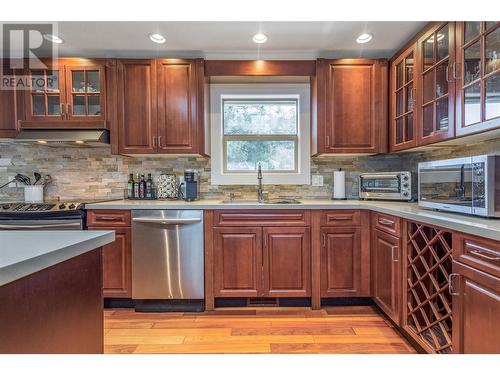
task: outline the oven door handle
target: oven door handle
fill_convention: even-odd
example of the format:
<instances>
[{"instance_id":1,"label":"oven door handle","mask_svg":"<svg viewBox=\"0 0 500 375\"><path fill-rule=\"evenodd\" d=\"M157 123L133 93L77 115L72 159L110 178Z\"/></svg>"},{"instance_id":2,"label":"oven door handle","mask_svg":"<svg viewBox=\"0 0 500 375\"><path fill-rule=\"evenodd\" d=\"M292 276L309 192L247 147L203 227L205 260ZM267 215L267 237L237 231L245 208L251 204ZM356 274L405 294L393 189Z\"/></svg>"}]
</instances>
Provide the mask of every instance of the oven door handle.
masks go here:
<instances>
[{"instance_id":1,"label":"oven door handle","mask_svg":"<svg viewBox=\"0 0 500 375\"><path fill-rule=\"evenodd\" d=\"M370 174L364 174L359 176L362 179L398 179L399 181L399 175L395 174L387 174L382 175Z\"/></svg>"},{"instance_id":2,"label":"oven door handle","mask_svg":"<svg viewBox=\"0 0 500 375\"><path fill-rule=\"evenodd\" d=\"M43 229L52 228L50 229L59 228L68 228L77 227L79 230L81 227L81 223L79 222L75 222L73 223L64 223L52 224L28 225L4 224L0 224L0 229L16 230L29 229Z\"/></svg>"}]
</instances>

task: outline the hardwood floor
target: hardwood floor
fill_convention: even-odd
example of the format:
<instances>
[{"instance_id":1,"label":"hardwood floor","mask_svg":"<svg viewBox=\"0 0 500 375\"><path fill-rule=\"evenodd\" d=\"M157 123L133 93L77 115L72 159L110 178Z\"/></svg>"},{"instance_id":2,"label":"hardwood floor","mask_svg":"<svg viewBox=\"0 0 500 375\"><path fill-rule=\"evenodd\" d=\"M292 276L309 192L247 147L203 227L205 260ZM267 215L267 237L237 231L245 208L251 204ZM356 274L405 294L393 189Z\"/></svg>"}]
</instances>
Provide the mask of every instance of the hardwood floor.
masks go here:
<instances>
[{"instance_id":1,"label":"hardwood floor","mask_svg":"<svg viewBox=\"0 0 500 375\"><path fill-rule=\"evenodd\" d=\"M375 353L416 353L411 346L373 306L358 306L356 307L329 307L315 311L305 308L227 308L205 313L137 313L130 309L106 309L104 313L105 318L104 333L105 353L295 353Z\"/></svg>"}]
</instances>

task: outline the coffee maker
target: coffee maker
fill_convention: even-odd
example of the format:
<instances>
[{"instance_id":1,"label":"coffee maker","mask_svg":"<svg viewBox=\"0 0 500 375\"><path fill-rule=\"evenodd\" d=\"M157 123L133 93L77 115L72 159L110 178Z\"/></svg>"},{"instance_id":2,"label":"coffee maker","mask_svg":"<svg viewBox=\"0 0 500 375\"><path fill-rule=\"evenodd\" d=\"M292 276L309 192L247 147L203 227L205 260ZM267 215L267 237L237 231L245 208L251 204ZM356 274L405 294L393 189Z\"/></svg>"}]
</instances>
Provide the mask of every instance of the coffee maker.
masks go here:
<instances>
[{"instance_id":1,"label":"coffee maker","mask_svg":"<svg viewBox=\"0 0 500 375\"><path fill-rule=\"evenodd\" d=\"M185 170L184 175L184 189L183 193L185 201L193 201L199 199L199 182L198 175L197 171L193 170Z\"/></svg>"}]
</instances>

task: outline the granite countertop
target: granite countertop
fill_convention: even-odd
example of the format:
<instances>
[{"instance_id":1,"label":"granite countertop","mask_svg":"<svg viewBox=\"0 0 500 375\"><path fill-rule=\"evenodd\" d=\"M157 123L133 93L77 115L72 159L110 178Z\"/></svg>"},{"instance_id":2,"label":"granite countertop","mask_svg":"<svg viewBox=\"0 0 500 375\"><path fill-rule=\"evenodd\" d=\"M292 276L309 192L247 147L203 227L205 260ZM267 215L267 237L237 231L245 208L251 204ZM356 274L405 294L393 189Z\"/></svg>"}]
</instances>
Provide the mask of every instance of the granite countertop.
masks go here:
<instances>
[{"instance_id":1,"label":"granite countertop","mask_svg":"<svg viewBox=\"0 0 500 375\"><path fill-rule=\"evenodd\" d=\"M495 240L500 241L500 219L490 219L474 216L437 211L420 208L417 203L350 200L341 201L325 200L300 200L300 204L261 204L254 202L236 201L232 203L223 203L221 199L215 200L204 199L192 202L178 201L168 201L154 200L150 201L128 200L117 200L86 205L86 209L204 209L367 209L401 217L405 219L420 221L420 222Z\"/></svg>"},{"instance_id":2,"label":"granite countertop","mask_svg":"<svg viewBox=\"0 0 500 375\"><path fill-rule=\"evenodd\" d=\"M0 231L0 286L4 285L49 267L110 243L114 241L115 237L114 231L105 230L93 231Z\"/></svg>"}]
</instances>

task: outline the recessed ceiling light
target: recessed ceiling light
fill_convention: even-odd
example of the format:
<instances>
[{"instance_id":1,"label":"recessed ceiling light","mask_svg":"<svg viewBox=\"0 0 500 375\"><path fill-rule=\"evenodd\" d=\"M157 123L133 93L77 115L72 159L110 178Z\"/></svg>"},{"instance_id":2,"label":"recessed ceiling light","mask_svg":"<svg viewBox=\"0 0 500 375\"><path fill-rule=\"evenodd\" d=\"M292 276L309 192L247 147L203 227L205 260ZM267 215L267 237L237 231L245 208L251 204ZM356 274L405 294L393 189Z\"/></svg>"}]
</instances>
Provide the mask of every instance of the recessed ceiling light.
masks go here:
<instances>
[{"instance_id":1,"label":"recessed ceiling light","mask_svg":"<svg viewBox=\"0 0 500 375\"><path fill-rule=\"evenodd\" d=\"M64 40L56 35L50 34L43 34L43 37L47 40L53 43L60 44L64 42Z\"/></svg>"},{"instance_id":2,"label":"recessed ceiling light","mask_svg":"<svg viewBox=\"0 0 500 375\"><path fill-rule=\"evenodd\" d=\"M366 43L372 40L373 36L373 34L367 33L362 33L364 34L359 35L357 39L356 40L357 43L362 44Z\"/></svg>"},{"instance_id":3,"label":"recessed ceiling light","mask_svg":"<svg viewBox=\"0 0 500 375\"><path fill-rule=\"evenodd\" d=\"M162 44L166 42L166 38L162 35L157 33L148 34L151 41L158 44Z\"/></svg>"},{"instance_id":4,"label":"recessed ceiling light","mask_svg":"<svg viewBox=\"0 0 500 375\"><path fill-rule=\"evenodd\" d=\"M254 35L252 39L254 43L260 44L265 43L268 39L268 38L265 34L259 33L258 33Z\"/></svg>"},{"instance_id":5,"label":"recessed ceiling light","mask_svg":"<svg viewBox=\"0 0 500 375\"><path fill-rule=\"evenodd\" d=\"M37 143L40 144L45 144L48 142L44 140L37 140Z\"/></svg>"},{"instance_id":6,"label":"recessed ceiling light","mask_svg":"<svg viewBox=\"0 0 500 375\"><path fill-rule=\"evenodd\" d=\"M75 143L78 144L84 144L84 141L82 140L76 140Z\"/></svg>"}]
</instances>

